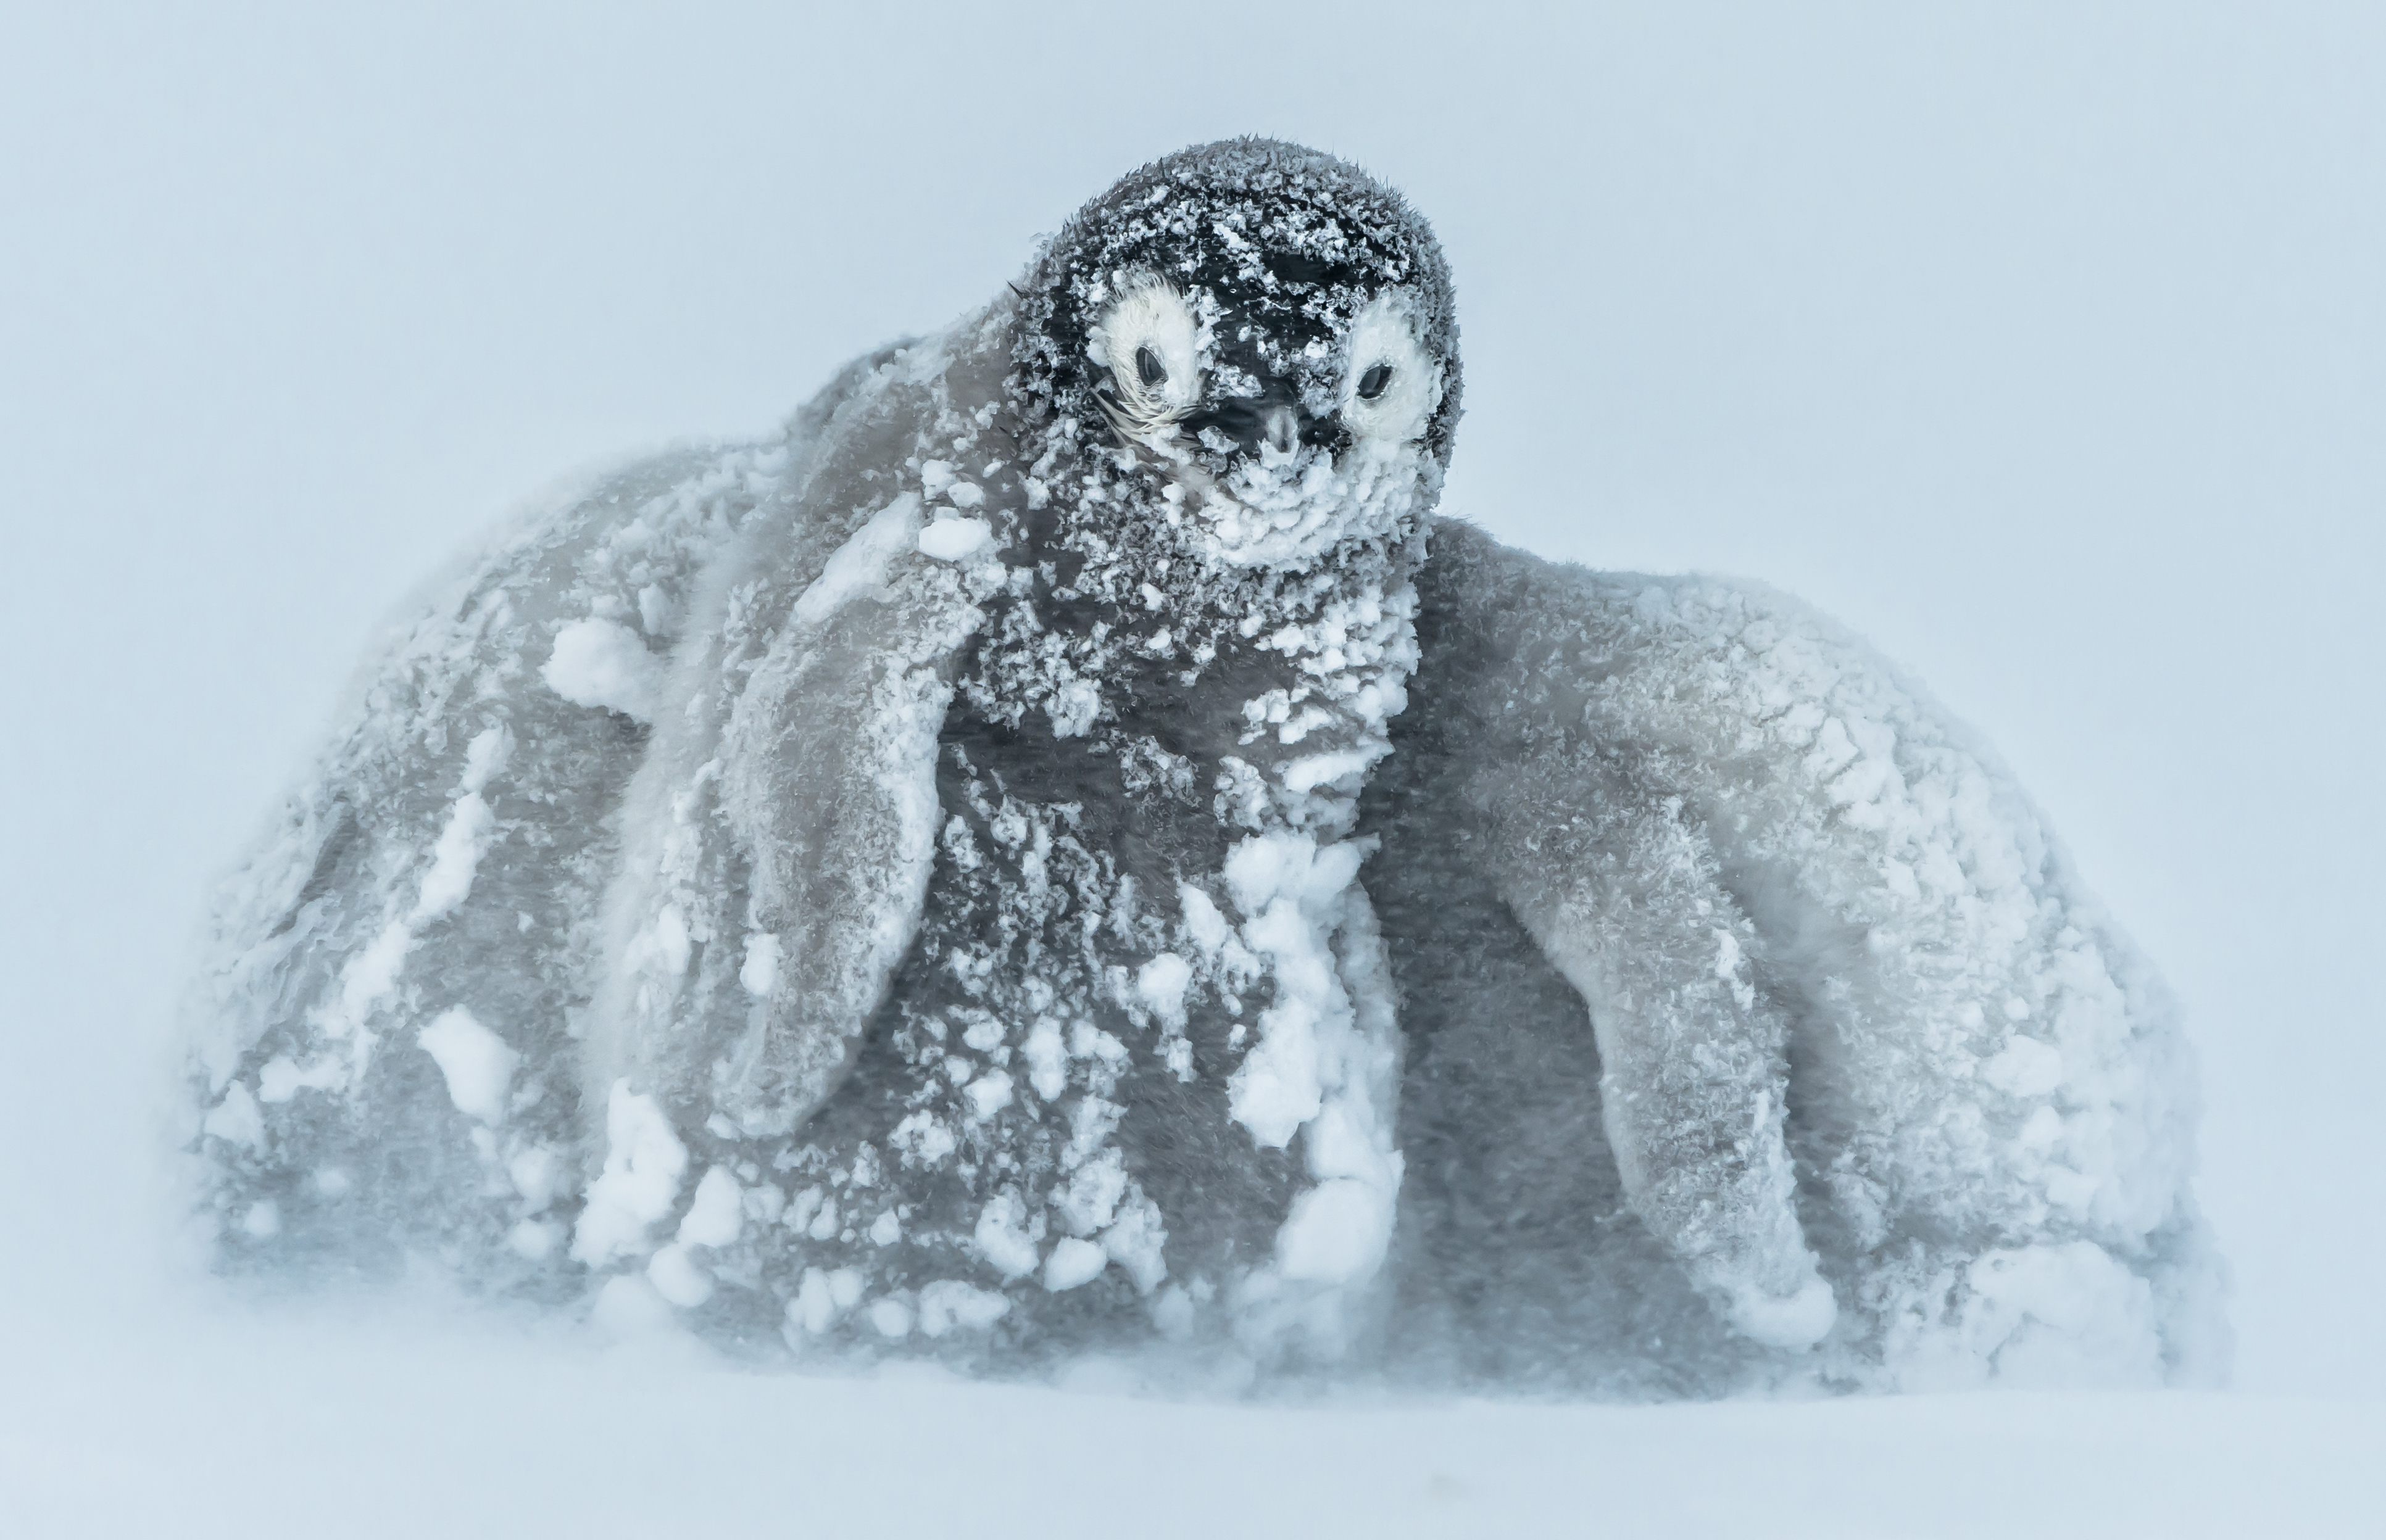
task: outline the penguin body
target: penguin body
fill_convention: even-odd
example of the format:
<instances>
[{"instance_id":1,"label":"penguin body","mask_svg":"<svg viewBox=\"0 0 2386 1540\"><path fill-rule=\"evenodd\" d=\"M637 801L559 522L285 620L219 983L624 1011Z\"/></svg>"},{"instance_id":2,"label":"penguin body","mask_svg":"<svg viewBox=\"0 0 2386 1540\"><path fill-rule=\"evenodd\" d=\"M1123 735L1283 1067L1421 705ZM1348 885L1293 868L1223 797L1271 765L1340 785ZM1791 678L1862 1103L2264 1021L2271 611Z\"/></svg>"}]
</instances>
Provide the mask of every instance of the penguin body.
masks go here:
<instances>
[{"instance_id":1,"label":"penguin body","mask_svg":"<svg viewBox=\"0 0 2386 1540\"><path fill-rule=\"evenodd\" d=\"M1944 1389L1984 1383L2143 1385L2216 1383L2229 1358L2221 1263L2191 1192L2196 1078L2176 1005L1990 749L1863 643L1791 598L1742 582L1589 571L1545 561L1446 520L1420 581L1420 669L1360 825L1383 842L1368 873L1398 983L1405 1052L1398 1337L1431 1346L1433 1374L1669 1396L1801 1382L1842 1388Z\"/></svg>"},{"instance_id":2,"label":"penguin body","mask_svg":"<svg viewBox=\"0 0 2386 1540\"><path fill-rule=\"evenodd\" d=\"M1394 195L1335 160L1266 142L1239 142L1165 160L1123 183L1062 231L1023 287L944 333L858 364L777 442L706 459L640 504L645 470L567 507L485 564L394 662L232 915L202 1035L213 1207L230 1259L387 1262L428 1249L503 1287L593 1291L609 1315L674 1310L717 1335L804 1344L936 1340L964 1357L1126 1335L1231 1338L1257 1356L1339 1355L1364 1322L1397 1200L1395 1018L1349 830L1413 659L1413 582L1457 410L1448 282L1428 232ZM515 889L554 873L542 910L517 906Z\"/></svg>"},{"instance_id":3,"label":"penguin body","mask_svg":"<svg viewBox=\"0 0 2386 1540\"><path fill-rule=\"evenodd\" d=\"M2207 1375L2224 1355L2214 1261L2185 1186L2192 1083L2171 1008L1990 757L1862 646L1778 595L1720 583L1560 570L1433 516L1459 410L1452 291L1429 230L1393 193L1327 156L1239 140L1156 161L1090 204L997 301L942 332L861 358L769 441L666 456L562 500L477 560L398 635L261 850L225 890L193 1031L197 1205L227 1270L389 1276L417 1270L772 1353L923 1352L982 1369L1177 1343L1197 1361L1379 1367L1437 1383L1526 1383L1622 1395Z\"/></svg>"}]
</instances>

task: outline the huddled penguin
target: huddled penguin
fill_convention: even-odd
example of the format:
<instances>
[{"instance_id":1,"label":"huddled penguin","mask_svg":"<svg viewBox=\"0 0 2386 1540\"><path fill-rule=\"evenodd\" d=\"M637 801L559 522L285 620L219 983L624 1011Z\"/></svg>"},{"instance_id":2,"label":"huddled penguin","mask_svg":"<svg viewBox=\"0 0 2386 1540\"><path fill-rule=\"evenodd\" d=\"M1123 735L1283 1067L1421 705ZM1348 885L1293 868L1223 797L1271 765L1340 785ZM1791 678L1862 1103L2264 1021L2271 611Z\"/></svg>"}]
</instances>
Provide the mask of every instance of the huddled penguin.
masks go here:
<instances>
[{"instance_id":1,"label":"huddled penguin","mask_svg":"<svg viewBox=\"0 0 2386 1540\"><path fill-rule=\"evenodd\" d=\"M2096 901L1996 757L1863 643L1789 597L1748 582L1584 571L1501 548L1468 526L1444 520L1419 582L1421 667L1363 806L1362 829L1382 842L1365 870L1397 983L1405 1049L1400 1335L1463 1378L1595 1385L1619 1395L1679 1395L1798 1382L1840 1389L2213 1383L2228 1371L2222 1265L2191 1193L2197 1083L2175 1001Z\"/></svg>"},{"instance_id":2,"label":"huddled penguin","mask_svg":"<svg viewBox=\"0 0 2386 1540\"><path fill-rule=\"evenodd\" d=\"M2220 1352L2215 1268L2186 1190L2192 1075L2161 988L2095 909L1993 762L1855 642L1760 590L1558 570L1433 516L1460 407L1453 294L1431 232L1395 194L1337 159L1245 139L1184 151L1129 176L1069 221L1019 283L945 332L860 359L768 442L672 456L598 481L492 549L389 646L330 751L222 898L193 1026L202 1210L227 1269L381 1276L417 1270L767 1350L921 1352L986 1367L1181 1342L1255 1366L1384 1364L1415 1374L1676 1395L1797 1380L1852 1386L2207 1373Z\"/></svg>"}]
</instances>

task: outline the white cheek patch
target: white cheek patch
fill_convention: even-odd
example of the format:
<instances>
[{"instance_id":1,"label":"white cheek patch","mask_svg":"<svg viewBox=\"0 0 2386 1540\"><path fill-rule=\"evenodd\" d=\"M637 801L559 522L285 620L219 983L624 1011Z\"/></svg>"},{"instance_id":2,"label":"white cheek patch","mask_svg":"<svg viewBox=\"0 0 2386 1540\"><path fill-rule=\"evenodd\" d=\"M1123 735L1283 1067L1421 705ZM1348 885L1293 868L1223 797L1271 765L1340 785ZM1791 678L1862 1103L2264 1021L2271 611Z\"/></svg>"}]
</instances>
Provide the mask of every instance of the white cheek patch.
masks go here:
<instances>
[{"instance_id":1,"label":"white cheek patch","mask_svg":"<svg viewBox=\"0 0 2386 1540\"><path fill-rule=\"evenodd\" d=\"M1126 424L1146 430L1166 424L1193 407L1199 396L1199 336L1195 318L1184 296L1163 278L1147 277L1130 280L1090 334L1086 352L1092 360L1111 370ZM1137 355L1148 349L1164 372L1163 380L1146 385Z\"/></svg>"},{"instance_id":2,"label":"white cheek patch","mask_svg":"<svg viewBox=\"0 0 2386 1540\"><path fill-rule=\"evenodd\" d=\"M1442 398L1440 369L1426 357L1415 338L1409 297L1398 290L1377 296L1354 319L1341 407L1342 419L1356 436L1388 444L1408 443L1421 436ZM1379 394L1373 401L1360 398L1359 384L1377 367L1391 370Z\"/></svg>"}]
</instances>

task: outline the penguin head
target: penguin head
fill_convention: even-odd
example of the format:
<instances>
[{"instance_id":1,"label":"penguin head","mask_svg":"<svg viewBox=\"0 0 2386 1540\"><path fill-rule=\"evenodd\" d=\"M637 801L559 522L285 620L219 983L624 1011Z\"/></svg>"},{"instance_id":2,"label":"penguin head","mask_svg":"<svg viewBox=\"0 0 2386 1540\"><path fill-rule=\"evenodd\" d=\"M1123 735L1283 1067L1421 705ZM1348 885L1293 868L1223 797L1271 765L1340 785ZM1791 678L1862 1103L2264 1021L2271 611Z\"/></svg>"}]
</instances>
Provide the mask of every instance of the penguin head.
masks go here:
<instances>
[{"instance_id":1,"label":"penguin head","mask_svg":"<svg viewBox=\"0 0 2386 1540\"><path fill-rule=\"evenodd\" d=\"M1081 435L1088 458L1108 461L1124 485L1114 517L1161 520L1178 536L1172 543L1229 568L1307 568L1349 540L1403 543L1429 512L1449 457L1459 405L1459 368L1449 273L1429 228L1396 194L1342 160L1280 142L1243 138L1187 150L1134 172L1081 211L1052 242L1032 272L1022 301L1017 357L1024 391Z\"/></svg>"}]
</instances>

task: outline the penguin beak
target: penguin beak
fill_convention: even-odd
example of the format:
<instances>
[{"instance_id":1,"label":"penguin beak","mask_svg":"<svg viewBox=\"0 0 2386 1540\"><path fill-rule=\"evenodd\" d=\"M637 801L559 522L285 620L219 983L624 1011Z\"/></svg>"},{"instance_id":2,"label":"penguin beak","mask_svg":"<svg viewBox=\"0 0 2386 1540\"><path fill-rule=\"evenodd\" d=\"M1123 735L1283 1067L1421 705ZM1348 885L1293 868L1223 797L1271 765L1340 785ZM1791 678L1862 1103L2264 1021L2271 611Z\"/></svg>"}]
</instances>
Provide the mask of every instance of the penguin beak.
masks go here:
<instances>
[{"instance_id":1,"label":"penguin beak","mask_svg":"<svg viewBox=\"0 0 2386 1540\"><path fill-rule=\"evenodd\" d=\"M1288 456L1298 447L1302 436L1301 414L1296 406L1279 403L1267 407L1261 416L1259 446L1279 457Z\"/></svg>"},{"instance_id":2,"label":"penguin beak","mask_svg":"<svg viewBox=\"0 0 2386 1540\"><path fill-rule=\"evenodd\" d=\"M1330 435L1321 431L1323 425L1303 409L1289 386L1278 385L1257 396L1225 399L1186 419L1186 427L1195 438L1211 429L1233 441L1241 456L1275 462L1295 454L1304 444L1323 444Z\"/></svg>"}]
</instances>

